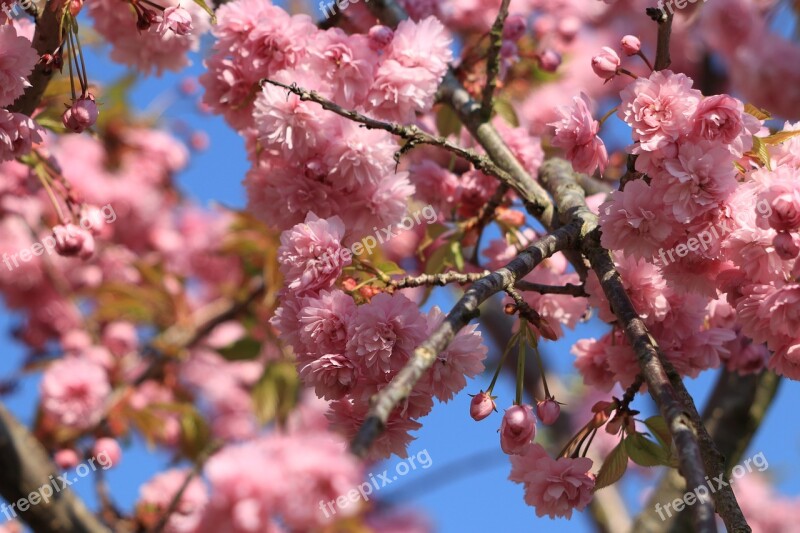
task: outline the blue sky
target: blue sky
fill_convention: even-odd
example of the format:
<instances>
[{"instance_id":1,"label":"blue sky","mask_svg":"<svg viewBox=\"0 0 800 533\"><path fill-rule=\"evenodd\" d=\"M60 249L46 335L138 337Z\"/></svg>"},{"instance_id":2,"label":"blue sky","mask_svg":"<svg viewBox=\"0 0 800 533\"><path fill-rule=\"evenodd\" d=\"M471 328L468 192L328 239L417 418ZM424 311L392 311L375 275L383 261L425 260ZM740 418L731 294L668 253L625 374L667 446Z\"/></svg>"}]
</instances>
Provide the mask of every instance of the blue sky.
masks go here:
<instances>
[{"instance_id":1,"label":"blue sky","mask_svg":"<svg viewBox=\"0 0 800 533\"><path fill-rule=\"evenodd\" d=\"M438 531L449 533L502 529L570 532L591 530L590 522L578 513L572 521L537 519L533 510L522 501L522 487L506 481L510 468L507 457L500 451L497 431L501 417L496 414L481 423L475 423L468 416L469 398L466 394L486 387L490 376L482 376L450 403L437 405L408 451L413 455L425 449L433 462L430 468L411 472L380 492L380 496L419 507L433 519ZM245 197L241 181L248 167L242 141L219 117L198 114L191 100L177 96L163 115L164 126L171 127L183 122L192 129L205 131L212 141L208 151L193 155L189 168L176 179L185 194L204 205L219 202L232 207L244 207ZM799 456L800 433L796 424L796 406L800 401L800 389L792 382L783 385L762 429L746 457L762 451L769 462L769 473L785 494L800 494ZM123 509L131 509L136 500L139 486L164 467L168 455L148 450L145 444L135 439L126 447L121 464L107 473L114 499ZM134 108L145 110L172 100L181 78L201 73L200 59L195 56L193 68L179 76L169 74L161 78L142 79L131 94ZM562 380L567 381L574 372L569 347L579 338L602 335L605 326L592 321L560 341L542 345L549 367L562 373ZM8 377L18 370L24 351L8 334L19 319L4 309L0 313L0 378ZM18 391L3 400L26 425L32 422L37 394L38 376L27 376ZM108 62L105 56L90 53L87 64L91 79L109 82L123 75L126 70ZM700 406L715 382L714 372L707 372L687 384ZM623 484L623 492L630 505L638 506L643 484L630 475ZM87 477L73 487L92 507L96 503L93 484ZM500 407L510 404L513 398L513 383L505 376L496 389L501 399ZM633 405L644 412L654 411L649 398L640 396ZM432 301L447 309L452 299L442 290ZM456 478L448 465L460 463ZM391 462L374 470L380 472L395 465Z\"/></svg>"}]
</instances>

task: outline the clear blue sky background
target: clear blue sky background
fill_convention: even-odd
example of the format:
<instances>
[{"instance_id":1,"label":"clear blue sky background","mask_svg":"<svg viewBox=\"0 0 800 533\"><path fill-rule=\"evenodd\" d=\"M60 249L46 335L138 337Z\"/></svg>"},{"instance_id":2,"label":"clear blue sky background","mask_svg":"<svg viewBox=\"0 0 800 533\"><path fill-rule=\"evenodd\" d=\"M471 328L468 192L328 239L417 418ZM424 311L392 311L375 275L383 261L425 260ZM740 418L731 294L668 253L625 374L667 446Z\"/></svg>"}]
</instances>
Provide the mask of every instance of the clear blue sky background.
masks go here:
<instances>
[{"instance_id":1,"label":"clear blue sky background","mask_svg":"<svg viewBox=\"0 0 800 533\"><path fill-rule=\"evenodd\" d=\"M432 460L431 468L412 472L381 492L381 497L396 499L424 510L434 521L437 531L452 533L495 530L557 532L586 531L591 529L589 520L579 513L572 521L537 519L533 509L523 504L522 487L506 481L511 465L499 447L498 429L501 417L496 414L481 423L475 423L468 417L469 395L486 386L490 376L483 376L449 404L439 404L423 422L424 426L409 449L412 455L426 448ZM179 121L188 124L190 128L205 131L211 139L210 150L193 156L189 168L178 176L178 183L186 195L205 205L217 201L236 208L244 206L245 198L241 181L248 166L241 139L217 117L199 115L190 99L177 98L163 116L165 127L174 127ZM769 462L768 474L774 478L782 492L792 495L800 494L800 433L797 426L796 406L800 401L800 387L791 382L785 382L763 426L747 456L763 451ZM168 456L148 450L141 441L135 440L126 447L121 464L107 472L114 499L121 508L130 510L136 501L139 486L165 467ZM549 366L561 372L565 382L571 378L564 373L574 373L569 349L576 339L602 335L605 326L591 321L559 342L546 344L543 348ZM140 80L132 94L132 104L140 110L152 109L154 102L170 101L182 77L167 75L160 79L154 78ZM0 378L12 375L20 366L23 348L9 337L9 331L20 320L0 306ZM28 376L16 393L3 399L9 407L26 425L33 421L39 376ZM87 65L91 79L109 83L125 74L124 69L107 61L104 55L90 53ZM706 372L688 385L699 405L703 404L715 381L715 372ZM627 475L622 488L629 505L639 508L643 483ZM75 490L93 507L96 503L93 484L87 477L74 485ZM513 383L506 377L499 383L500 406L508 406L513 398ZM634 406L648 414L654 410L649 398L639 396ZM202 71L199 57L195 57L193 67L181 76L196 76ZM459 467L457 478L447 466L469 457L466 467ZM433 301L446 308L451 298L441 291ZM413 494L402 493L403 487L413 483ZM375 469L393 468L393 462ZM620 129L609 132L616 138Z\"/></svg>"}]
</instances>

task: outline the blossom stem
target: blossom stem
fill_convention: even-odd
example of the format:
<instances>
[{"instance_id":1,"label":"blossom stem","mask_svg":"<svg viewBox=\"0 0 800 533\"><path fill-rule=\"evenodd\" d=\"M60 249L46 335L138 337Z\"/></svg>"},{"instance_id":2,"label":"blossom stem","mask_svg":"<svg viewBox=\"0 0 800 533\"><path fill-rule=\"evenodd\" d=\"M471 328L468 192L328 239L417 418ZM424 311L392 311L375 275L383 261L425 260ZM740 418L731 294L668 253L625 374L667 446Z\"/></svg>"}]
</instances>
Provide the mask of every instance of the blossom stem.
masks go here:
<instances>
[{"instance_id":1,"label":"blossom stem","mask_svg":"<svg viewBox=\"0 0 800 533\"><path fill-rule=\"evenodd\" d=\"M646 64L648 68L652 71L655 70L653 66L649 60L644 53L640 50L639 50L636 55L640 57Z\"/></svg>"},{"instance_id":2,"label":"blossom stem","mask_svg":"<svg viewBox=\"0 0 800 533\"><path fill-rule=\"evenodd\" d=\"M618 106L616 106L611 109L598 121L600 126L602 126L607 119L618 110Z\"/></svg>"},{"instance_id":3,"label":"blossom stem","mask_svg":"<svg viewBox=\"0 0 800 533\"><path fill-rule=\"evenodd\" d=\"M510 0L502 0L502 2L497 16L490 31L490 44L487 56L486 69L486 83L483 91L481 109L481 115L484 122L490 121L492 112L494 95L498 84L498 77L500 69L500 51L503 40L503 29L508 13Z\"/></svg>"},{"instance_id":4,"label":"blossom stem","mask_svg":"<svg viewBox=\"0 0 800 533\"><path fill-rule=\"evenodd\" d=\"M518 355L516 377L516 395L515 404L520 405L522 404L522 400L524 385L525 365L528 331L527 332L528 324L521 316L520 318L518 344Z\"/></svg>"}]
</instances>

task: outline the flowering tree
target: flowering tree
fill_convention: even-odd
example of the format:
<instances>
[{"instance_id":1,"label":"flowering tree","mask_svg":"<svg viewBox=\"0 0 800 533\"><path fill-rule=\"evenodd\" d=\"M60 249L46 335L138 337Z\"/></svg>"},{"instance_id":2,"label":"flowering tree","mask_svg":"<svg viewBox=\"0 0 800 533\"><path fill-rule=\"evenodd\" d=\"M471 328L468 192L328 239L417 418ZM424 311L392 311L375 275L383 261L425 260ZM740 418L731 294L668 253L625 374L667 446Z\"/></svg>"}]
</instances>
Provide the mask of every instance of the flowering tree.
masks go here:
<instances>
[{"instance_id":1,"label":"flowering tree","mask_svg":"<svg viewBox=\"0 0 800 533\"><path fill-rule=\"evenodd\" d=\"M368 467L394 455L402 457L433 405L472 392L470 416L499 434L499 448L510 457L510 481L524 486L524 499L539 517L566 518L587 508L601 531L715 530L720 520L729 531L790 530L790 515L763 509L770 488L756 476L733 487L726 483L765 415L781 378L800 379L800 261L800 123L781 122L800 118L800 45L771 31L770 14L798 7L771 0L693 2L490 0L340 0L319 5L324 18L316 23L296 1L287 9L263 0L233 0L215 5L167 0L50 0L15 4L0 0L0 289L6 306L23 318L15 337L30 350L23 372L41 373L37 419L29 428L0 405L0 495L17 507L2 531L19 531L21 520L37 531L270 532L287 531L430 531L422 515L390 513L363 494ZM146 75L183 70L203 42L202 104L242 136L248 151L247 210L204 209L180 194L171 181L191 157L182 142L120 103L124 87L96 86L81 44L89 29L110 47L110 58ZM58 473L87 461L111 468L123 454L119 443L135 433L189 467L164 470L143 486L134 513L123 513L98 475L99 510L93 514L68 488L44 491ZM538 352L592 316L607 325L601 339L579 339L571 349L582 386L566 388ZM646 466L667 467L640 516L630 518L614 483ZM699 409L682 380L715 369L720 377L706 407ZM457 298L447 311L425 305L434 288L449 285ZM609 149L601 136L613 121L629 126L629 141ZM504 371L516 380L515 398L498 397L493 388ZM650 395L659 414L643 420L634 405ZM362 496L335 512L326 506L359 488ZM659 505L675 501L691 509L662 514ZM736 496L761 494L759 508ZM547 426L550 439L537 438L537 425Z\"/></svg>"}]
</instances>

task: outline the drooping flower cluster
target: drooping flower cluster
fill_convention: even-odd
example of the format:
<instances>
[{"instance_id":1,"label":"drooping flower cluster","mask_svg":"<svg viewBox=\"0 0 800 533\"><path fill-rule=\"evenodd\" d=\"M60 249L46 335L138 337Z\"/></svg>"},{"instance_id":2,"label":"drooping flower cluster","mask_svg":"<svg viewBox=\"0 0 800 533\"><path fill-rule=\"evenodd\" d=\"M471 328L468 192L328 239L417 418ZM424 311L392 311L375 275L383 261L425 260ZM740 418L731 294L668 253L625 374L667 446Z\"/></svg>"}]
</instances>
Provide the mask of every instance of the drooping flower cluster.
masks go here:
<instances>
[{"instance_id":1,"label":"drooping flower cluster","mask_svg":"<svg viewBox=\"0 0 800 533\"><path fill-rule=\"evenodd\" d=\"M594 486L594 475L589 472L593 462L587 458L551 458L540 444L529 444L522 453L511 456L512 469L509 479L514 482L523 484L525 489L525 501L536 509L537 516L541 517L547 514L551 519L557 516L571 518L573 509L583 510L592 498L592 490Z\"/></svg>"}]
</instances>

